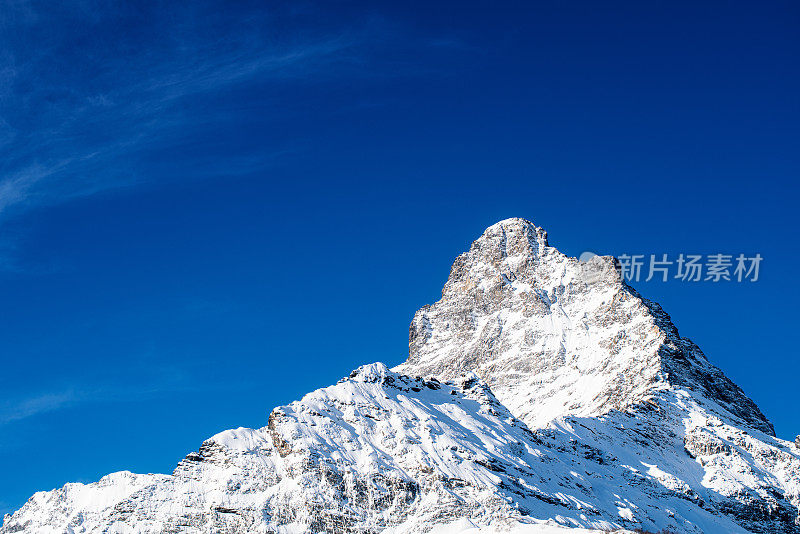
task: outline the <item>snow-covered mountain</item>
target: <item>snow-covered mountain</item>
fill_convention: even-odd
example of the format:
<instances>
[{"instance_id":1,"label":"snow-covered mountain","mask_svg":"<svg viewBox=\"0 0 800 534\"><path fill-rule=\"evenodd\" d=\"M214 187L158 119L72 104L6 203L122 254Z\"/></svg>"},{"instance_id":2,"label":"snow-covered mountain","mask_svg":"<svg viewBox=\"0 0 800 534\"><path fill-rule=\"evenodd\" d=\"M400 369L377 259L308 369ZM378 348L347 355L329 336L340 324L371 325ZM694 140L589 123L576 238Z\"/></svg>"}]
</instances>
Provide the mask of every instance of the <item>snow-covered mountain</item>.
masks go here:
<instances>
[{"instance_id":1,"label":"snow-covered mountain","mask_svg":"<svg viewBox=\"0 0 800 534\"><path fill-rule=\"evenodd\" d=\"M439 301L418 311L411 324L409 360L392 370L380 363L363 366L338 383L271 412L266 428L230 430L211 437L179 464L171 475L114 473L93 484L68 484L60 489L37 493L16 513L6 516L0 533L69 533L98 532L340 533L573 532L637 529L654 532L747 532L800 533L800 445L775 438L772 425L749 398L703 355L697 346L679 335L666 312L620 281L609 257L582 263L549 247L545 231L520 218L493 224L454 264Z\"/></svg>"}]
</instances>

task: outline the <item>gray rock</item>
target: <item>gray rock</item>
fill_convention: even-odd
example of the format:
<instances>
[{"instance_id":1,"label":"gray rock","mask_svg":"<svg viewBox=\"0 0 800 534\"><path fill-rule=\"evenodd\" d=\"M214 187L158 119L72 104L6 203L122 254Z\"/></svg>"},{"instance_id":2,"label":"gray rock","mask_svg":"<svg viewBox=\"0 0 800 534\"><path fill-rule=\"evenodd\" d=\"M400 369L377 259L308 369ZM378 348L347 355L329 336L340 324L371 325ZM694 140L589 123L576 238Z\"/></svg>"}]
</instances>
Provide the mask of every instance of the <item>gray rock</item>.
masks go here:
<instances>
[{"instance_id":1,"label":"gray rock","mask_svg":"<svg viewBox=\"0 0 800 534\"><path fill-rule=\"evenodd\" d=\"M499 530L515 524L542 521L589 528L686 533L733 532L800 534L800 450L773 436L772 426L754 403L677 330L667 313L618 279L613 258L593 257L590 268L550 247L545 231L522 219L508 219L490 227L454 262L440 300L417 311L409 329L409 359L395 371L377 363L360 367L338 383L271 411L265 428L228 430L212 437L184 458L170 475L113 473L92 484L72 484L33 496L19 511L5 517L0 534L52 532L228 533L315 532L376 534L391 528L395 534L425 533L434 525L462 518Z\"/></svg>"},{"instance_id":2,"label":"gray rock","mask_svg":"<svg viewBox=\"0 0 800 534\"><path fill-rule=\"evenodd\" d=\"M619 278L613 258L594 256L592 277L586 279L586 263L566 256L549 245L547 233L526 219L507 219L488 228L453 264L440 300L417 311L409 329L409 359L397 369L405 373L452 379L467 371L474 371L487 382L499 399L532 428L547 424L553 418L565 415L598 416L613 410L625 410L642 402L653 391L675 384L699 392L724 408L744 424L774 436L773 426L750 398L706 359L699 347L682 336L659 304L646 300Z\"/></svg>"}]
</instances>

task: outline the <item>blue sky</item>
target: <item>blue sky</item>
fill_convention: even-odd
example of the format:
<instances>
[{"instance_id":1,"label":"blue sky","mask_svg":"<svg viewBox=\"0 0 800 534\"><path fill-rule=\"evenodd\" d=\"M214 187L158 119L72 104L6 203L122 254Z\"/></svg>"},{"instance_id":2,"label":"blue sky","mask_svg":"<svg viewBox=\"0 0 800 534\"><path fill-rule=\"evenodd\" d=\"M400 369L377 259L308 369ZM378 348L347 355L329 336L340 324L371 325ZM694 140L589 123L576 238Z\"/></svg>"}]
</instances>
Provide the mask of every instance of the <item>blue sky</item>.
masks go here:
<instances>
[{"instance_id":1,"label":"blue sky","mask_svg":"<svg viewBox=\"0 0 800 534\"><path fill-rule=\"evenodd\" d=\"M758 283L634 283L644 295L661 302L680 328L757 401L784 439L800 433L794 394L800 369L795 338L798 296L797 203L800 39L797 32L800 10L790 2L671 5L667 3L419 3L326 5L306 3L42 3L19 0L0 7L0 513L18 508L30 494L71 481L92 481L111 471L167 472L207 437L232 426L263 426L270 409L337 380L359 365L377 360L396 365L406 357L408 322L416 309L437 299L452 261L488 224L521 215L548 229L551 243L566 253L760 253L764 258Z\"/></svg>"}]
</instances>

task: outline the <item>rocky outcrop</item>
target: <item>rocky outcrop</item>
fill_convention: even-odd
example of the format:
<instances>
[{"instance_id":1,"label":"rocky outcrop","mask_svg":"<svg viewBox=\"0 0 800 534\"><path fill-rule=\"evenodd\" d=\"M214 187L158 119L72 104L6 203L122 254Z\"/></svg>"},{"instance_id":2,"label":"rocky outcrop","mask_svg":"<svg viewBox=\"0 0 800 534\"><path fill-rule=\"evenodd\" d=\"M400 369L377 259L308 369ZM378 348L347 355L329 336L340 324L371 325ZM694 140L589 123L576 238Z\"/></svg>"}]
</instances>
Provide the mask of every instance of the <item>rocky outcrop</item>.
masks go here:
<instances>
[{"instance_id":1,"label":"rocky outcrop","mask_svg":"<svg viewBox=\"0 0 800 534\"><path fill-rule=\"evenodd\" d=\"M589 263L565 256L549 245L546 231L523 219L508 219L492 226L454 261L439 301L416 312L409 331L409 358L397 369L407 374L430 375L448 379L472 370L482 377L512 412L534 428L545 425L553 418L564 415L597 416L614 409L623 410L648 398L652 393L674 385L695 389L748 426L774 435L773 427L755 404L717 368L710 364L697 346L679 335L669 316L657 304L645 299L620 279L613 257L596 257Z\"/></svg>"},{"instance_id":2,"label":"rocky outcrop","mask_svg":"<svg viewBox=\"0 0 800 534\"><path fill-rule=\"evenodd\" d=\"M526 221L512 218L491 227L454 263L440 301L417 312L410 327L408 360L393 371L379 363L363 366L338 383L271 411L265 428L228 430L209 439L180 462L171 475L111 474L92 484L68 484L60 489L35 494L19 511L5 517L0 533L292 533L301 532L398 534L424 532L459 519L464 526L487 525L501 529L516 525L548 528L628 529L653 532L800 533L800 437L793 443L776 438L766 417L690 340L681 337L666 312L620 281L611 258L594 258L588 265L550 248L545 231Z\"/></svg>"}]
</instances>

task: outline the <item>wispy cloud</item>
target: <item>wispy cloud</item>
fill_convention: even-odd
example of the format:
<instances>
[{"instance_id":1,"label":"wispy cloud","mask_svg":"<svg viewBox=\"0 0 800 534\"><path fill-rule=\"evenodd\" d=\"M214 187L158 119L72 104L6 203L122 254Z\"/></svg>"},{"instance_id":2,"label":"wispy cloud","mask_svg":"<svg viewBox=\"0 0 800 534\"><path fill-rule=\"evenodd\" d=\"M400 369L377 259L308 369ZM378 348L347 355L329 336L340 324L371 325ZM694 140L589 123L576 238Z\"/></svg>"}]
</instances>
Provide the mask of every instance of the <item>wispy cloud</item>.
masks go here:
<instances>
[{"instance_id":1,"label":"wispy cloud","mask_svg":"<svg viewBox=\"0 0 800 534\"><path fill-rule=\"evenodd\" d=\"M257 121L262 128L292 112L288 110L304 98L285 98L314 84L317 97L327 97L322 81L415 75L436 76L441 68L422 72L417 57L462 51L465 57L475 57L475 50L458 38L444 36L408 38L400 27L376 14L349 15L335 22L312 5L300 3L228 7L203 0L189 4L101 4L88 0L43 6L28 0L6 2L0 16L0 219L31 208L50 205L112 189L162 180L147 164L198 141L230 137L243 122ZM302 140L276 138L272 146L244 147L195 167L179 168L183 177L253 172L267 168L279 155L302 149ZM193 151L205 152L205 145Z\"/></svg>"},{"instance_id":2,"label":"wispy cloud","mask_svg":"<svg viewBox=\"0 0 800 534\"><path fill-rule=\"evenodd\" d=\"M0 406L0 426L40 414L50 412L58 409L63 408L75 403L79 397L74 391L65 391L58 393L48 393L33 397L7 402Z\"/></svg>"},{"instance_id":3,"label":"wispy cloud","mask_svg":"<svg viewBox=\"0 0 800 534\"><path fill-rule=\"evenodd\" d=\"M0 402L0 427L29 418L90 403L119 402L138 401L160 397L178 392L187 392L224 390L234 387L216 382L212 384L198 380L178 368L162 366L148 369L151 378L135 380L106 380L90 384L76 384L33 395L9 399ZM247 383L236 382L236 388L247 387Z\"/></svg>"},{"instance_id":4,"label":"wispy cloud","mask_svg":"<svg viewBox=\"0 0 800 534\"><path fill-rule=\"evenodd\" d=\"M70 31L35 42L1 42L5 51L0 57L0 216L14 209L51 204L113 188L153 180L139 171L136 164L149 151L178 143L184 135L196 133L201 120L193 110L195 103L247 84L285 83L323 75L334 67L352 61L357 40L353 35L298 33L303 38L279 39L267 22L215 32L209 29L205 14L183 13L164 40L155 28L153 35L129 41L112 39L117 49L103 50L102 44L82 44L72 51L76 39L90 40ZM231 162L235 173L265 165L286 147L266 147L258 154L245 154ZM35 37L35 28L48 24L48 18L32 12L27 3L20 3L15 10L26 16L4 18L3 27L22 25ZM215 169L205 168L205 172L225 172L225 162L219 162Z\"/></svg>"}]
</instances>

